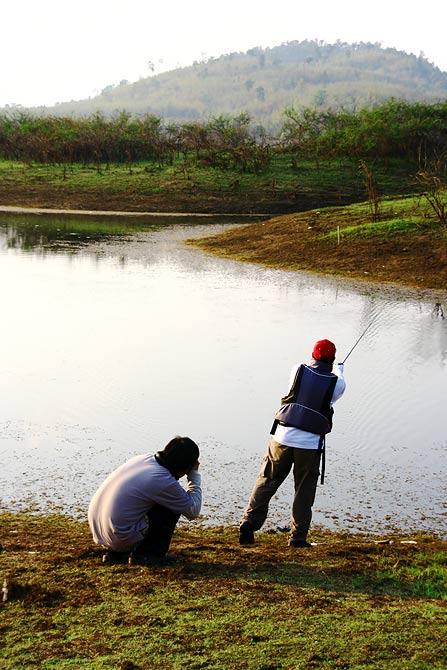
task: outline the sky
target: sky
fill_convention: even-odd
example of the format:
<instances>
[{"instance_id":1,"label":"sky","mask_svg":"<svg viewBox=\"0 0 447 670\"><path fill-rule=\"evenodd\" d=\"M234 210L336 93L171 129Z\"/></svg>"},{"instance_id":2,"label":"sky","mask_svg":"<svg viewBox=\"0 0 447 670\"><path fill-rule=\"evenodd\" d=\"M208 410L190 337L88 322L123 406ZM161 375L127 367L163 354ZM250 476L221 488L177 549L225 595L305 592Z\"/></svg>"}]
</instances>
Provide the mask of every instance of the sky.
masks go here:
<instances>
[{"instance_id":1,"label":"sky","mask_svg":"<svg viewBox=\"0 0 447 670\"><path fill-rule=\"evenodd\" d=\"M52 105L56 103L93 97L108 85L115 85L123 80L134 81L166 70L190 65L194 62L234 52L244 52L253 47L273 47L285 42L317 39L326 42L372 42L425 57L443 71L447 71L447 51L445 33L447 5L444 0L425 0L423 5L402 0L377 0L367 4L354 0L305 0L221 0L217 2L210 0L131 0L22 0L3 3L1 12L2 32L0 43L0 106L18 104L25 106Z\"/></svg>"}]
</instances>

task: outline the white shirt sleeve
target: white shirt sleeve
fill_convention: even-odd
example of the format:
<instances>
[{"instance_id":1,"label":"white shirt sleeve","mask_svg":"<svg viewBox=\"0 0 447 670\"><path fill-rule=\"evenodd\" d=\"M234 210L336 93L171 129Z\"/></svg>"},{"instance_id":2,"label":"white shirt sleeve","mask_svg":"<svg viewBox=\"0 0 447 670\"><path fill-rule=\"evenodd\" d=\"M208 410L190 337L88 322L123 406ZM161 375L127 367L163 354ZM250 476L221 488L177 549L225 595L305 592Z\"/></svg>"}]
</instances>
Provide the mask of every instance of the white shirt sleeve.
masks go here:
<instances>
[{"instance_id":1,"label":"white shirt sleeve","mask_svg":"<svg viewBox=\"0 0 447 670\"><path fill-rule=\"evenodd\" d=\"M333 368L333 372L338 378L334 390L331 402L331 405L337 401L343 394L345 390L346 386L344 377L343 364L338 364Z\"/></svg>"}]
</instances>

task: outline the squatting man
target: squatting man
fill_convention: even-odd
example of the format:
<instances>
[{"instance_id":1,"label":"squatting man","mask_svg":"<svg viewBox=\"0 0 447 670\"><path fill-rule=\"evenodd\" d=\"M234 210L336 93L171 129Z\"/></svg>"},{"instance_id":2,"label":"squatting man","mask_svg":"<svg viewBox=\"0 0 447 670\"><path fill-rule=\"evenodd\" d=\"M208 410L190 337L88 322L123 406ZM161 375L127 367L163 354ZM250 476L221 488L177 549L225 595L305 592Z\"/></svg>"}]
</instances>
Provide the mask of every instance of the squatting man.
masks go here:
<instances>
[{"instance_id":1,"label":"squatting man","mask_svg":"<svg viewBox=\"0 0 447 670\"><path fill-rule=\"evenodd\" d=\"M135 456L113 471L101 485L92 498L88 512L88 521L95 542L107 548L107 553L102 557L105 563L127 562L144 565L168 564L176 560L168 551L175 527L181 515L193 520L199 516L202 502L201 477L199 471L199 447L190 438L177 436L155 455L146 454ZM180 484L178 480L186 475L187 479L186 491Z\"/></svg>"}]
</instances>

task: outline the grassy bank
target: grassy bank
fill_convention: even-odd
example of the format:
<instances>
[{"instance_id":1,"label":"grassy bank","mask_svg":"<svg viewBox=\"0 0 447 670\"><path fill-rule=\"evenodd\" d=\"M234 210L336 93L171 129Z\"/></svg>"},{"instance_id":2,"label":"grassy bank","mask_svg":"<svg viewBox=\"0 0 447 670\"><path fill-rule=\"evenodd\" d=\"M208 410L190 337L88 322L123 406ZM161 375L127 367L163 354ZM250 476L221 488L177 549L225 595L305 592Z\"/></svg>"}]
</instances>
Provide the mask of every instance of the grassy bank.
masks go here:
<instances>
[{"instance_id":1,"label":"grassy bank","mask_svg":"<svg viewBox=\"0 0 447 670\"><path fill-rule=\"evenodd\" d=\"M413 197L382 199L380 203L380 221L372 223L368 202L343 207L327 208L282 216L266 221L232 229L219 235L190 241L194 245L218 255L287 270L299 270L345 276L372 281L400 283L409 286L444 290L447 285L447 229L441 225L423 198Z\"/></svg>"},{"instance_id":2,"label":"grassy bank","mask_svg":"<svg viewBox=\"0 0 447 670\"><path fill-rule=\"evenodd\" d=\"M177 158L172 165L159 166L156 162L143 162L132 165L57 165L25 164L20 162L0 161L0 204L33 207L96 210L223 213L255 213L278 214L332 205L351 203L365 198L364 180L356 159L339 159L314 161L301 159L298 165L293 155L274 155L268 169L260 174L206 167L190 159ZM412 178L418 167L399 160L376 163L373 169L380 194L396 194L409 192L416 187Z\"/></svg>"},{"instance_id":3,"label":"grassy bank","mask_svg":"<svg viewBox=\"0 0 447 670\"><path fill-rule=\"evenodd\" d=\"M378 221L372 224L369 203L365 201L364 176L355 160L294 161L292 155L275 155L267 172L258 175L205 167L179 158L173 165L159 167L153 163L140 163L132 166L28 165L17 162L0 161L0 205L98 211L161 212L181 212L280 215L249 226L236 227L225 234L191 242L203 249L220 255L282 269L334 274L373 281L398 283L421 288L444 289L447 284L447 230L439 222L424 198L417 195L399 196L423 189L414 182L415 167L401 161L375 164L372 169L378 192Z\"/></svg>"},{"instance_id":4,"label":"grassy bank","mask_svg":"<svg viewBox=\"0 0 447 670\"><path fill-rule=\"evenodd\" d=\"M178 558L178 565L168 568L143 568L129 565L103 566L100 549L92 545L87 524L55 516L45 517L5 513L0 516L0 579L8 585L7 601L0 603L0 666L6 670L26 668L90 669L117 668L123 670L205 668L221 669L242 668L261 670L361 669L430 670L445 667L445 639L447 620L447 543L434 537L420 535L377 538L313 532L311 540L318 544L310 549L289 549L283 533L261 533L253 547L240 547L235 529L205 529L192 525L177 529L171 548Z\"/></svg>"}]
</instances>

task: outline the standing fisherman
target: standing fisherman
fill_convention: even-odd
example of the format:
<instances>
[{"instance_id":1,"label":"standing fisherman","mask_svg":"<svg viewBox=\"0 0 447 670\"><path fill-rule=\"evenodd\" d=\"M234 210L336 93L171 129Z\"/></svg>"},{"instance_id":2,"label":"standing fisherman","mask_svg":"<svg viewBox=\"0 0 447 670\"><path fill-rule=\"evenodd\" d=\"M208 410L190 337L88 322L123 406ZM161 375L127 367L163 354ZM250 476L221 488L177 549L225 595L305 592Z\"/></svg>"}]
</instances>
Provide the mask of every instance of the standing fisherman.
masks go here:
<instances>
[{"instance_id":1,"label":"standing fisherman","mask_svg":"<svg viewBox=\"0 0 447 670\"><path fill-rule=\"evenodd\" d=\"M316 342L312 354L312 361L308 364L295 365L291 372L288 394L283 398L272 427L270 443L239 529L239 540L241 544L254 544L254 531L260 529L266 520L270 500L293 467L295 493L292 508L292 528L288 544L293 547L309 547L307 536L311 520L321 460L323 455L323 482L325 436L332 428L333 403L340 398L345 389L342 363L337 365L335 375L332 371L336 350L335 346L331 341L324 339Z\"/></svg>"}]
</instances>

